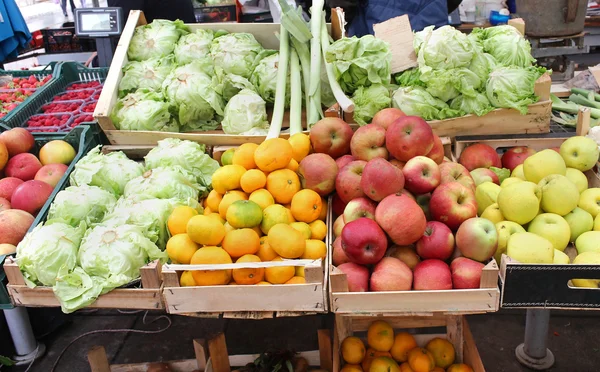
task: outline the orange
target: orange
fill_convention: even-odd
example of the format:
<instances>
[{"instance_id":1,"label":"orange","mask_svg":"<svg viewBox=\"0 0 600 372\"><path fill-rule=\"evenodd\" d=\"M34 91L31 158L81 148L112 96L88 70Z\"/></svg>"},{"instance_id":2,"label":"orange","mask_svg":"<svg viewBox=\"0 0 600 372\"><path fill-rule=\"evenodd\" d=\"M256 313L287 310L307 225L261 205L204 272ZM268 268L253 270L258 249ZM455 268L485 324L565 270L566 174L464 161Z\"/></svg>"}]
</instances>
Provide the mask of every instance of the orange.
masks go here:
<instances>
[{"instance_id":1,"label":"orange","mask_svg":"<svg viewBox=\"0 0 600 372\"><path fill-rule=\"evenodd\" d=\"M322 208L321 213L319 216L319 220L324 221L326 221L328 206L328 202L326 198L322 198Z\"/></svg>"},{"instance_id":2,"label":"orange","mask_svg":"<svg viewBox=\"0 0 600 372\"><path fill-rule=\"evenodd\" d=\"M383 321L379 320L375 321L369 326L367 334L368 345L372 348L378 351L390 351L393 345L394 341L394 332L391 326L387 323Z\"/></svg>"},{"instance_id":3,"label":"orange","mask_svg":"<svg viewBox=\"0 0 600 372\"><path fill-rule=\"evenodd\" d=\"M191 218L187 225L187 235L196 243L203 245L219 245L225 236L225 228L222 223L215 219L208 216L199 215Z\"/></svg>"},{"instance_id":4,"label":"orange","mask_svg":"<svg viewBox=\"0 0 600 372\"><path fill-rule=\"evenodd\" d=\"M371 372L400 372L400 367L392 358L388 357L377 357L372 361L371 366L369 370Z\"/></svg>"},{"instance_id":5,"label":"orange","mask_svg":"<svg viewBox=\"0 0 600 372\"><path fill-rule=\"evenodd\" d=\"M286 204L291 202L294 196L301 188L299 177L296 173L288 169L281 169L270 173L267 177L266 189L271 193L277 203L282 204Z\"/></svg>"},{"instance_id":6,"label":"orange","mask_svg":"<svg viewBox=\"0 0 600 372\"><path fill-rule=\"evenodd\" d=\"M240 180L242 176L246 171L244 167L240 165L227 165L218 169L212 176L212 185L214 190L220 194L224 194L228 191L238 189L240 186Z\"/></svg>"},{"instance_id":7,"label":"orange","mask_svg":"<svg viewBox=\"0 0 600 372\"><path fill-rule=\"evenodd\" d=\"M236 190L227 192L224 196L219 206L218 211L222 218L226 219L227 210L232 203L239 200L248 200L247 196L244 192Z\"/></svg>"},{"instance_id":8,"label":"orange","mask_svg":"<svg viewBox=\"0 0 600 372\"><path fill-rule=\"evenodd\" d=\"M264 234L268 234L270 229L275 225L280 223L289 224L293 222L291 214L286 208L278 204L273 205L269 206L263 210L263 217L260 225L261 229Z\"/></svg>"},{"instance_id":9,"label":"orange","mask_svg":"<svg viewBox=\"0 0 600 372\"><path fill-rule=\"evenodd\" d=\"M280 266L276 267L269 267L265 268L265 280L272 284L283 284L290 280L294 275L295 271L293 266ZM277 257L271 261L276 262L283 261L281 257Z\"/></svg>"},{"instance_id":10,"label":"orange","mask_svg":"<svg viewBox=\"0 0 600 372\"><path fill-rule=\"evenodd\" d=\"M409 333L405 332L401 332L396 334L394 338L394 342L390 351L392 356L396 361L401 362L406 362L408 359L408 352L418 346L414 337Z\"/></svg>"},{"instance_id":11,"label":"orange","mask_svg":"<svg viewBox=\"0 0 600 372\"><path fill-rule=\"evenodd\" d=\"M260 226L254 226L256 227L252 227L251 229L256 232L259 237L262 237L263 236L262 229L261 231Z\"/></svg>"},{"instance_id":12,"label":"orange","mask_svg":"<svg viewBox=\"0 0 600 372\"><path fill-rule=\"evenodd\" d=\"M299 163L311 152L311 144L309 136L303 133L297 133L292 135L288 140L292 147L292 155L294 160Z\"/></svg>"},{"instance_id":13,"label":"orange","mask_svg":"<svg viewBox=\"0 0 600 372\"><path fill-rule=\"evenodd\" d=\"M249 200L256 202L263 210L269 206L274 204L275 202L273 196L265 189L259 189L254 191L250 194L248 201Z\"/></svg>"},{"instance_id":14,"label":"orange","mask_svg":"<svg viewBox=\"0 0 600 372\"><path fill-rule=\"evenodd\" d=\"M211 214L212 213L214 212L208 207L205 207L203 213L203 215L207 216Z\"/></svg>"},{"instance_id":15,"label":"orange","mask_svg":"<svg viewBox=\"0 0 600 372\"><path fill-rule=\"evenodd\" d=\"M431 372L445 372L445 370L443 368L439 367L435 367Z\"/></svg>"},{"instance_id":16,"label":"orange","mask_svg":"<svg viewBox=\"0 0 600 372\"><path fill-rule=\"evenodd\" d=\"M365 358L363 360L362 364L361 364L364 371L369 371L372 363L375 358L384 356L391 357L391 355L389 352L385 352L377 351L371 348L367 349L367 350Z\"/></svg>"},{"instance_id":17,"label":"orange","mask_svg":"<svg viewBox=\"0 0 600 372\"><path fill-rule=\"evenodd\" d=\"M267 240L269 238L266 236L264 236L259 239L260 245L259 249L256 254L263 262L267 261L271 261L276 258L278 257L277 253L270 247Z\"/></svg>"},{"instance_id":18,"label":"orange","mask_svg":"<svg viewBox=\"0 0 600 372\"><path fill-rule=\"evenodd\" d=\"M198 249L192 258L190 264L223 264L232 263L231 258L223 248L212 246L205 246L205 247ZM231 269L226 269L222 270L198 270L192 271L192 275L197 286L223 285L227 284L231 281L232 271Z\"/></svg>"},{"instance_id":19,"label":"orange","mask_svg":"<svg viewBox=\"0 0 600 372\"><path fill-rule=\"evenodd\" d=\"M237 284L244 285L251 285L256 284L264 280L264 268L242 268L240 269L233 269L233 279ZM261 259L257 256L248 254L239 258L235 263L256 262L261 262Z\"/></svg>"},{"instance_id":20,"label":"orange","mask_svg":"<svg viewBox=\"0 0 600 372\"><path fill-rule=\"evenodd\" d=\"M293 222L289 225L302 233L305 239L310 239L312 234L310 226L306 223L304 222Z\"/></svg>"},{"instance_id":21,"label":"orange","mask_svg":"<svg viewBox=\"0 0 600 372\"><path fill-rule=\"evenodd\" d=\"M236 149L234 148L228 148L221 156L221 163L223 166L228 165L232 165L232 160Z\"/></svg>"},{"instance_id":22,"label":"orange","mask_svg":"<svg viewBox=\"0 0 600 372\"><path fill-rule=\"evenodd\" d=\"M190 219L194 216L198 215L198 211L192 207L186 206L179 206L174 208L167 220L167 224L169 231L172 236L179 234L185 233L187 228L187 224Z\"/></svg>"},{"instance_id":23,"label":"orange","mask_svg":"<svg viewBox=\"0 0 600 372\"><path fill-rule=\"evenodd\" d=\"M246 200L239 200L232 203L227 210L226 215L226 220L235 228L251 228L259 225L262 220L262 210L258 204L252 201Z\"/></svg>"},{"instance_id":24,"label":"orange","mask_svg":"<svg viewBox=\"0 0 600 372\"><path fill-rule=\"evenodd\" d=\"M193 276L191 271L184 271L181 276L180 279L180 285L181 287L192 286L196 286L196 284Z\"/></svg>"},{"instance_id":25,"label":"orange","mask_svg":"<svg viewBox=\"0 0 600 372\"><path fill-rule=\"evenodd\" d=\"M408 362L411 368L415 372L429 372L435 367L435 363L433 357L430 352L423 348L418 348L418 347L409 351L408 356Z\"/></svg>"},{"instance_id":26,"label":"orange","mask_svg":"<svg viewBox=\"0 0 600 372\"><path fill-rule=\"evenodd\" d=\"M317 220L322 210L322 203L320 195L314 191L309 189L304 189L294 194L291 203L291 211L294 218L298 221L309 223Z\"/></svg>"},{"instance_id":27,"label":"orange","mask_svg":"<svg viewBox=\"0 0 600 372\"><path fill-rule=\"evenodd\" d=\"M301 257L303 259L313 259L311 260L324 259L327 254L327 250L325 242L321 241L323 240L310 239L305 241L305 248L304 252Z\"/></svg>"},{"instance_id":28,"label":"orange","mask_svg":"<svg viewBox=\"0 0 600 372\"><path fill-rule=\"evenodd\" d=\"M311 230L311 239L324 240L326 236L327 232L327 227L325 223L321 220L315 220L309 224L309 226Z\"/></svg>"},{"instance_id":29,"label":"orange","mask_svg":"<svg viewBox=\"0 0 600 372\"><path fill-rule=\"evenodd\" d=\"M305 276L304 267L302 266L296 266L295 269L295 276L302 277L304 278Z\"/></svg>"},{"instance_id":30,"label":"orange","mask_svg":"<svg viewBox=\"0 0 600 372\"><path fill-rule=\"evenodd\" d=\"M298 258L304 254L306 246L306 242L301 232L300 232L287 224L275 224L269 231L268 236L268 240L269 245L280 257L289 259Z\"/></svg>"},{"instance_id":31,"label":"orange","mask_svg":"<svg viewBox=\"0 0 600 372\"><path fill-rule=\"evenodd\" d=\"M453 344L447 340L442 338L436 337L428 342L425 348L430 352L433 357L436 366L440 367L445 369L454 363L455 359L455 350Z\"/></svg>"},{"instance_id":32,"label":"orange","mask_svg":"<svg viewBox=\"0 0 600 372\"><path fill-rule=\"evenodd\" d=\"M254 160L254 154L259 145L252 143L245 143L238 147L235 151L232 158L232 165L238 165L242 166L248 170L256 168L256 164Z\"/></svg>"},{"instance_id":33,"label":"orange","mask_svg":"<svg viewBox=\"0 0 600 372\"><path fill-rule=\"evenodd\" d=\"M257 285L262 285L260 286L265 285L272 285L271 283L264 281L262 281L256 284Z\"/></svg>"},{"instance_id":34,"label":"orange","mask_svg":"<svg viewBox=\"0 0 600 372\"><path fill-rule=\"evenodd\" d=\"M362 372L364 371L361 367L360 365L348 364L347 364L339 371L342 372Z\"/></svg>"},{"instance_id":35,"label":"orange","mask_svg":"<svg viewBox=\"0 0 600 372\"><path fill-rule=\"evenodd\" d=\"M284 283L285 284L305 284L306 282L305 277L295 276L291 278L291 279Z\"/></svg>"},{"instance_id":36,"label":"orange","mask_svg":"<svg viewBox=\"0 0 600 372\"><path fill-rule=\"evenodd\" d=\"M266 184L266 175L262 171L255 169L250 169L243 174L240 180L240 185L243 191L247 193L251 193L256 190L263 188Z\"/></svg>"},{"instance_id":37,"label":"orange","mask_svg":"<svg viewBox=\"0 0 600 372\"><path fill-rule=\"evenodd\" d=\"M450 366L449 366L446 372L474 372L472 368L469 366L465 364L454 364Z\"/></svg>"},{"instance_id":38,"label":"orange","mask_svg":"<svg viewBox=\"0 0 600 372\"><path fill-rule=\"evenodd\" d=\"M204 215L206 216L220 222L221 224L225 224L226 223L225 219L224 219L217 213L209 213Z\"/></svg>"},{"instance_id":39,"label":"orange","mask_svg":"<svg viewBox=\"0 0 600 372\"><path fill-rule=\"evenodd\" d=\"M212 189L211 191L208 195L205 200L206 204L206 206L215 212L219 210L219 204L220 204L223 197L224 196L220 194L216 191Z\"/></svg>"},{"instance_id":40,"label":"orange","mask_svg":"<svg viewBox=\"0 0 600 372\"><path fill-rule=\"evenodd\" d=\"M271 172L275 170L285 168L289 163L293 155L293 148L287 140L280 138L274 138L272 139L268 139L259 145L254 154L254 160L258 168L264 171Z\"/></svg>"},{"instance_id":41,"label":"orange","mask_svg":"<svg viewBox=\"0 0 600 372\"><path fill-rule=\"evenodd\" d=\"M260 245L260 238L254 230L247 228L243 228L228 232L223 239L222 246L225 251L233 258L241 257L248 254L252 255L258 252Z\"/></svg>"},{"instance_id":42,"label":"orange","mask_svg":"<svg viewBox=\"0 0 600 372\"><path fill-rule=\"evenodd\" d=\"M291 159L289 163L286 167L286 169L293 170L291 171L297 172L299 167L299 165L297 161L293 159Z\"/></svg>"},{"instance_id":43,"label":"orange","mask_svg":"<svg viewBox=\"0 0 600 372\"><path fill-rule=\"evenodd\" d=\"M236 230L236 229L227 222L226 221L224 225L226 233L226 234L231 231Z\"/></svg>"},{"instance_id":44,"label":"orange","mask_svg":"<svg viewBox=\"0 0 600 372\"><path fill-rule=\"evenodd\" d=\"M175 263L185 264L189 264L192 257L199 247L187 234L183 233L172 236L167 242L166 247L166 251L170 259Z\"/></svg>"},{"instance_id":45,"label":"orange","mask_svg":"<svg viewBox=\"0 0 600 372\"><path fill-rule=\"evenodd\" d=\"M400 372L414 372L410 366L407 362L405 362L400 365Z\"/></svg>"},{"instance_id":46,"label":"orange","mask_svg":"<svg viewBox=\"0 0 600 372\"><path fill-rule=\"evenodd\" d=\"M364 344L362 340L357 337L352 336L344 339L341 345L341 351L343 360L347 363L352 364L360 364L365 357L366 353L366 349Z\"/></svg>"}]
</instances>

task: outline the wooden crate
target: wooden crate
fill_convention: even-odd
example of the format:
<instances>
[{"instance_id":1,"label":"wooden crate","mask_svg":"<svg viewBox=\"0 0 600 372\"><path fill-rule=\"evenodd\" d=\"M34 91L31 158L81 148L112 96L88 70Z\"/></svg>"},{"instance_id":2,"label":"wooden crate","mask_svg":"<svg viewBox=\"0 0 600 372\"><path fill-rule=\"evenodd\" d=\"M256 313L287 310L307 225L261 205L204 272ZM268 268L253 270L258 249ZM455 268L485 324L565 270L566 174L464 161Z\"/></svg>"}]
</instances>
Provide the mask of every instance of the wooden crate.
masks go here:
<instances>
[{"instance_id":1,"label":"wooden crate","mask_svg":"<svg viewBox=\"0 0 600 372\"><path fill-rule=\"evenodd\" d=\"M142 288L118 288L98 297L96 301L88 307L93 308L143 309L147 309L152 310L165 308L161 298L162 286L162 281L160 275L161 269L161 265L157 260L145 266L140 269ZM12 300L15 306L40 307L59 307L60 304L51 287L41 286L30 288L25 284L24 278L17 264L12 257L7 257L4 266L4 270L8 279L8 283L7 287Z\"/></svg>"},{"instance_id":2,"label":"wooden crate","mask_svg":"<svg viewBox=\"0 0 600 372\"><path fill-rule=\"evenodd\" d=\"M265 136L227 135L221 130L198 132L174 133L151 131L133 131L117 130L112 121L110 115L116 103L118 96L118 87L123 76L122 69L128 61L127 52L136 27L148 24L144 15L140 10L133 10L129 15L116 50L100 97L95 110L94 115L111 144L122 145L154 145L160 140L167 138L174 138L185 139L210 145L232 145L237 146L247 142L258 143L264 142ZM279 24L265 23L250 24L244 23L222 23L206 24L188 24L187 26L192 30L200 29L221 30L232 32L248 32L253 34L261 45L266 49L279 49L279 41L276 35L280 28ZM283 128L289 127L289 112L285 113ZM325 110L325 115L336 117L340 114L336 111ZM283 139L289 135L282 134Z\"/></svg>"},{"instance_id":3,"label":"wooden crate","mask_svg":"<svg viewBox=\"0 0 600 372\"><path fill-rule=\"evenodd\" d=\"M343 363L340 350L341 344L345 338L353 335L361 336L355 333L367 331L370 324L376 320L382 320L388 323L396 330L410 330L418 328L446 327L446 334L415 334L416 342L421 348L430 340L436 337L445 338L453 344L456 352L456 358L455 363L465 363L471 366L474 372L486 372L484 367L468 324L464 316L458 315L435 314L412 316L377 315L365 313L352 315L336 314L335 319L333 342L333 372L340 372Z\"/></svg>"},{"instance_id":4,"label":"wooden crate","mask_svg":"<svg viewBox=\"0 0 600 372\"><path fill-rule=\"evenodd\" d=\"M483 135L506 134L533 133L548 133L550 130L550 121L552 104L550 100L550 96L551 80L549 75L545 74L537 80L535 86L535 92L539 99L537 103L528 106L528 113L524 115L513 109L497 109L483 116L469 115L443 120L436 120L428 122L436 135L440 136L446 136L453 137L463 135ZM350 123L354 123L353 114L342 112L344 120Z\"/></svg>"}]
</instances>

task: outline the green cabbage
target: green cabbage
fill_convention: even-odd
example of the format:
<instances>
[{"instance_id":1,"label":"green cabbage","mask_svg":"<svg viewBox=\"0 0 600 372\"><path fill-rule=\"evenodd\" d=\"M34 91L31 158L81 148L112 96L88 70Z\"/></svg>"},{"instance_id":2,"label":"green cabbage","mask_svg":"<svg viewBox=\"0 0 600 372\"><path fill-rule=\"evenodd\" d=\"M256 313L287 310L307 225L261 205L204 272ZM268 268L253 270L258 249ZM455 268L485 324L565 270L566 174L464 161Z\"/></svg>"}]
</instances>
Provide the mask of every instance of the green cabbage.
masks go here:
<instances>
[{"instance_id":1,"label":"green cabbage","mask_svg":"<svg viewBox=\"0 0 600 372\"><path fill-rule=\"evenodd\" d=\"M337 101L334 95L329 82L326 70L324 67L321 71L320 81L321 83L321 101L322 105L326 107L330 107L337 103Z\"/></svg>"},{"instance_id":2,"label":"green cabbage","mask_svg":"<svg viewBox=\"0 0 600 372\"><path fill-rule=\"evenodd\" d=\"M497 63L493 56L487 53L481 52L475 52L472 60L468 68L471 71L477 75L481 80L483 82L487 81L488 78L491 71L495 69L497 65Z\"/></svg>"},{"instance_id":3,"label":"green cabbage","mask_svg":"<svg viewBox=\"0 0 600 372\"><path fill-rule=\"evenodd\" d=\"M223 69L225 73L235 74L247 78L251 76L253 67L258 56L264 49L251 33L232 33L214 39L211 46L211 55L216 67Z\"/></svg>"},{"instance_id":4,"label":"green cabbage","mask_svg":"<svg viewBox=\"0 0 600 372\"><path fill-rule=\"evenodd\" d=\"M144 169L142 165L130 159L122 152L114 152L104 155L100 153L100 145L93 149L75 165L74 171L70 174L70 184L76 186L88 185L100 187L116 196L122 195L126 184L131 180L144 174Z\"/></svg>"},{"instance_id":5,"label":"green cabbage","mask_svg":"<svg viewBox=\"0 0 600 372\"><path fill-rule=\"evenodd\" d=\"M214 37L214 34L212 30L198 29L191 33L183 36L182 35L174 49L174 56L178 64L184 64L190 63L195 60L206 59L206 58L210 59L209 52L210 54L210 47Z\"/></svg>"},{"instance_id":6,"label":"green cabbage","mask_svg":"<svg viewBox=\"0 0 600 372\"><path fill-rule=\"evenodd\" d=\"M460 111L452 109L444 102L432 96L422 87L401 87L393 94L392 101L393 107L398 108L408 115L419 116L426 120L441 120L463 115Z\"/></svg>"},{"instance_id":7,"label":"green cabbage","mask_svg":"<svg viewBox=\"0 0 600 372\"><path fill-rule=\"evenodd\" d=\"M219 87L218 79L215 75L211 77L207 71L206 64L201 61L195 61L191 63L177 68L166 78L163 84L163 90L166 97L176 113L183 131L206 130L216 129L219 121L219 117L223 115L223 108L224 104L223 99L218 92Z\"/></svg>"},{"instance_id":8,"label":"green cabbage","mask_svg":"<svg viewBox=\"0 0 600 372\"><path fill-rule=\"evenodd\" d=\"M277 75L279 59L279 53L275 53L260 60L257 64L250 78L250 82L254 85L256 91L267 103L274 103L277 79ZM285 99L286 105L289 105L291 91L290 90L290 70L288 67L288 72L286 86L286 97Z\"/></svg>"},{"instance_id":9,"label":"green cabbage","mask_svg":"<svg viewBox=\"0 0 600 372\"><path fill-rule=\"evenodd\" d=\"M111 114L111 118L116 128L122 130L140 130L153 131L178 132L179 128L177 122L171 117L169 104L165 102L162 94L145 89L141 89L118 100Z\"/></svg>"},{"instance_id":10,"label":"green cabbage","mask_svg":"<svg viewBox=\"0 0 600 372\"><path fill-rule=\"evenodd\" d=\"M233 97L237 94L243 89L248 89L255 90L254 85L247 79L241 76L232 74L224 74L221 69L217 69L217 76L219 76L219 87L218 92L223 98L227 102Z\"/></svg>"},{"instance_id":11,"label":"green cabbage","mask_svg":"<svg viewBox=\"0 0 600 372\"><path fill-rule=\"evenodd\" d=\"M52 220L59 221L75 227L78 226L81 221L85 222L87 226L91 226L101 221L107 212L111 211L117 201L113 194L96 186L80 185L82 186L71 186L59 192L50 207L47 219Z\"/></svg>"},{"instance_id":12,"label":"green cabbage","mask_svg":"<svg viewBox=\"0 0 600 372\"><path fill-rule=\"evenodd\" d=\"M42 285L51 286L55 284L59 270L64 267L70 270L74 268L77 262L77 252L86 229L85 223L81 223L79 226L75 227L59 222L48 221L35 227L17 246L17 256L16 260L19 267L22 272L27 285L32 288L41 283Z\"/></svg>"},{"instance_id":13,"label":"green cabbage","mask_svg":"<svg viewBox=\"0 0 600 372\"><path fill-rule=\"evenodd\" d=\"M385 108L390 107L391 101L389 88L381 84L377 84L366 87L359 87L355 92L352 98L355 105L354 114L354 120L361 126L369 124L376 113Z\"/></svg>"},{"instance_id":14,"label":"green cabbage","mask_svg":"<svg viewBox=\"0 0 600 372\"><path fill-rule=\"evenodd\" d=\"M420 86L425 87L425 83L421 79L421 74L418 68L413 68L404 71L395 75L394 78L395 82L400 86L406 87L407 86Z\"/></svg>"},{"instance_id":15,"label":"green cabbage","mask_svg":"<svg viewBox=\"0 0 600 372\"><path fill-rule=\"evenodd\" d=\"M463 33L450 26L443 26L426 35L419 49L417 61L421 72L426 72L432 69L452 69L469 66L474 52L474 46L470 39Z\"/></svg>"},{"instance_id":16,"label":"green cabbage","mask_svg":"<svg viewBox=\"0 0 600 372\"><path fill-rule=\"evenodd\" d=\"M480 44L485 52L493 56L498 63L503 66L530 67L535 60L531 54L531 45L513 26L505 25L483 29L478 29L474 37L478 39Z\"/></svg>"},{"instance_id":17,"label":"green cabbage","mask_svg":"<svg viewBox=\"0 0 600 372\"><path fill-rule=\"evenodd\" d=\"M176 44L181 35L187 34L189 30L181 20L171 21L158 19L147 25L137 27L131 40L128 52L128 58L131 60L136 60L140 61L152 58L157 58L164 57L170 54L174 51Z\"/></svg>"},{"instance_id":18,"label":"green cabbage","mask_svg":"<svg viewBox=\"0 0 600 372\"><path fill-rule=\"evenodd\" d=\"M327 49L325 58L327 62L332 64L335 76L341 87L344 92L351 94L360 86L368 86L372 84L389 84L391 79L391 61L392 57L388 43L371 35L367 35L360 38L355 37L339 39L330 45Z\"/></svg>"},{"instance_id":19,"label":"green cabbage","mask_svg":"<svg viewBox=\"0 0 600 372\"><path fill-rule=\"evenodd\" d=\"M102 293L104 280L102 278L88 275L80 266L76 267L71 271L63 266L59 271L53 290L55 296L60 302L62 311L67 314L83 308L93 304Z\"/></svg>"},{"instance_id":20,"label":"green cabbage","mask_svg":"<svg viewBox=\"0 0 600 372\"><path fill-rule=\"evenodd\" d=\"M206 187L200 186L193 175L179 166L172 166L167 168L161 167L146 171L143 175L133 179L127 183L124 189L123 197L136 201L153 198L164 199L169 199L173 198L179 200L182 204L186 204L193 200L198 201L201 190L203 197L206 192Z\"/></svg>"},{"instance_id":21,"label":"green cabbage","mask_svg":"<svg viewBox=\"0 0 600 372\"><path fill-rule=\"evenodd\" d=\"M269 129L269 123L267 119L266 106L266 102L255 92L249 89L243 89L227 103L224 117L222 124L223 131L227 134L243 134L253 129Z\"/></svg>"},{"instance_id":22,"label":"green cabbage","mask_svg":"<svg viewBox=\"0 0 600 372\"><path fill-rule=\"evenodd\" d=\"M535 81L545 72L545 68L527 67L529 68L507 67L502 67L495 70L491 73L486 85L486 93L489 100L494 107L505 108L513 108L519 111L523 115L527 113L527 106L538 101L538 97L534 93L534 89Z\"/></svg>"},{"instance_id":23,"label":"green cabbage","mask_svg":"<svg viewBox=\"0 0 600 372\"><path fill-rule=\"evenodd\" d=\"M495 109L490 103L486 95L478 92L473 96L460 95L452 100L450 104L450 108L468 114L474 114L478 116L482 116Z\"/></svg>"},{"instance_id":24,"label":"green cabbage","mask_svg":"<svg viewBox=\"0 0 600 372\"><path fill-rule=\"evenodd\" d=\"M429 27L425 27L423 30L414 33L413 43L413 47L415 51L416 54L418 55L419 52L421 47L425 41L429 38L435 27L436 26L427 26Z\"/></svg>"},{"instance_id":25,"label":"green cabbage","mask_svg":"<svg viewBox=\"0 0 600 372\"><path fill-rule=\"evenodd\" d=\"M205 146L191 141L177 139L173 138L168 138L157 142L159 143L145 156L145 165L147 170L162 167L180 166L181 167L195 176L198 183L203 186L210 187L212 183L212 174L220 167L218 162L205 153Z\"/></svg>"},{"instance_id":26,"label":"green cabbage","mask_svg":"<svg viewBox=\"0 0 600 372\"><path fill-rule=\"evenodd\" d=\"M156 91L160 91L164 80L174 67L174 60L173 55L158 59L151 59L143 61L132 61L126 64L123 70L123 77L120 82L119 89L120 92L130 93L140 88Z\"/></svg>"},{"instance_id":27,"label":"green cabbage","mask_svg":"<svg viewBox=\"0 0 600 372\"><path fill-rule=\"evenodd\" d=\"M459 68L450 70L433 70L423 73L420 79L426 83L426 90L433 96L446 102L457 97L460 94L471 96L475 96L477 90L481 89L485 80L481 80L477 74L466 68Z\"/></svg>"}]
</instances>

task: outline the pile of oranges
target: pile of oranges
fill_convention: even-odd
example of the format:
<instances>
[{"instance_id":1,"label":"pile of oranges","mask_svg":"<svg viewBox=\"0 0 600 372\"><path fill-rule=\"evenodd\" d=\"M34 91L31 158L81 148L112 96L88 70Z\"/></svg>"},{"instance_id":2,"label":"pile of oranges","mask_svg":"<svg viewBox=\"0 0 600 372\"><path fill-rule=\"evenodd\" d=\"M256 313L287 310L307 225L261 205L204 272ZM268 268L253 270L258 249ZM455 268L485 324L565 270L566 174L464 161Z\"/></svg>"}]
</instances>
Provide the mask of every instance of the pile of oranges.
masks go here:
<instances>
[{"instance_id":1,"label":"pile of oranges","mask_svg":"<svg viewBox=\"0 0 600 372\"><path fill-rule=\"evenodd\" d=\"M415 339L410 333L402 332L394 334L393 328L387 322L378 320L372 323L368 328L367 337L368 350L360 338L352 336L344 339L341 345L341 352L345 365L340 372L473 372L472 368L465 364L454 364L455 358L455 350L452 344L448 340L440 338L434 338L428 342L424 348L419 347Z\"/></svg>"},{"instance_id":2,"label":"pile of oranges","mask_svg":"<svg viewBox=\"0 0 600 372\"><path fill-rule=\"evenodd\" d=\"M301 189L301 182L296 172L299 162L311 152L309 137L299 132L288 140L277 138L267 140L260 145L247 143L224 153L221 161L223 165L212 176L212 190L204 201L204 214L199 214L192 208L183 206L175 208L168 220L168 228L172 236L167 243L167 252L172 262L182 264L221 264L278 261L286 259L324 259L328 251L324 241L327 231L325 220L328 204L317 192L307 189ZM280 266L264 268L244 268L229 270L185 271L179 280L182 286L198 286L236 284L245 285L297 284L305 283L303 266Z\"/></svg>"}]
</instances>

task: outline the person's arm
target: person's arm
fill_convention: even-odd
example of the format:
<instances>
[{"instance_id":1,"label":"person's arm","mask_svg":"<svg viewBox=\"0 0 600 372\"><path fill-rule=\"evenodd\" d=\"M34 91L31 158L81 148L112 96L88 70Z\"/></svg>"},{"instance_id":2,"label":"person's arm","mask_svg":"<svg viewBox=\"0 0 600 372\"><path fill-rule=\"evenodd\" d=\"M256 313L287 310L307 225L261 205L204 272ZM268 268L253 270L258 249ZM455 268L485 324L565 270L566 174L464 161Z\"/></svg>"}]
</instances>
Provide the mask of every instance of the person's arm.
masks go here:
<instances>
[{"instance_id":1,"label":"person's arm","mask_svg":"<svg viewBox=\"0 0 600 372\"><path fill-rule=\"evenodd\" d=\"M360 4L360 0L326 0L326 7L331 8L341 7L344 11L345 19L348 24L353 20L357 13L359 4Z\"/></svg>"}]
</instances>

